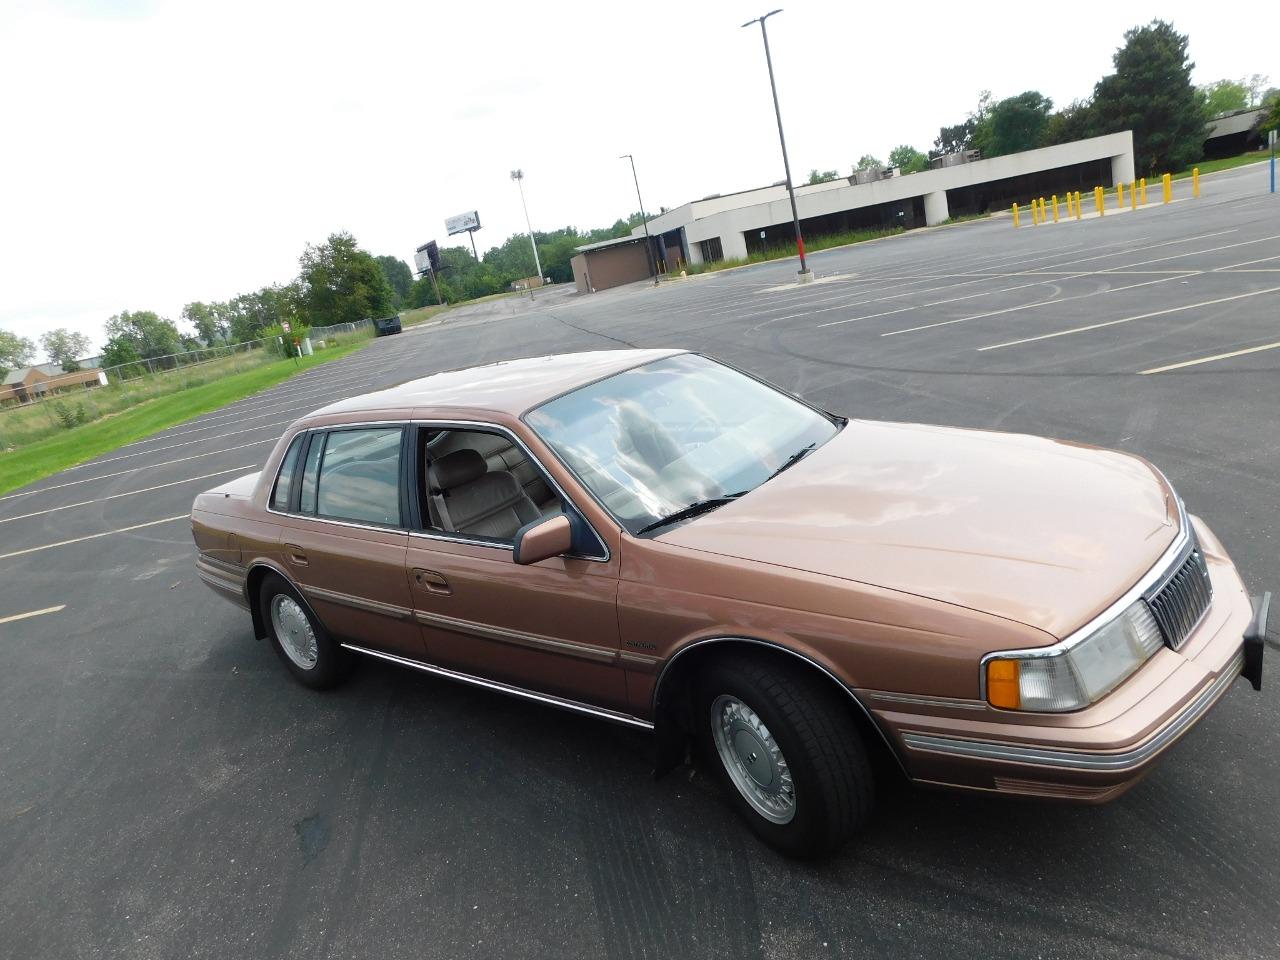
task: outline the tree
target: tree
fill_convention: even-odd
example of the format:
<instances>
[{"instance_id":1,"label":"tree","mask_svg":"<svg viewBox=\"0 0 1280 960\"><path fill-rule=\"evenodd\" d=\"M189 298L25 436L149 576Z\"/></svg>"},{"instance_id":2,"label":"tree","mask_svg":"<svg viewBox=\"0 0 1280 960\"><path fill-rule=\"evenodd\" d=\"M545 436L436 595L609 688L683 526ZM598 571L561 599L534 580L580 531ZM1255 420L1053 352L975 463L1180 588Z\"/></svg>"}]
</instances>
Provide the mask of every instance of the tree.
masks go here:
<instances>
[{"instance_id":1,"label":"tree","mask_svg":"<svg viewBox=\"0 0 1280 960\"><path fill-rule=\"evenodd\" d=\"M1065 108L1050 115L1045 125L1039 146L1048 146L1072 142L1088 138L1094 136L1096 120L1093 114L1091 101L1078 99Z\"/></svg>"},{"instance_id":2,"label":"tree","mask_svg":"<svg viewBox=\"0 0 1280 960\"><path fill-rule=\"evenodd\" d=\"M1259 74L1253 74L1247 80L1241 82L1246 86L1248 97L1248 107L1262 106L1266 101L1266 96L1277 91L1273 89L1267 89L1270 77Z\"/></svg>"},{"instance_id":3,"label":"tree","mask_svg":"<svg viewBox=\"0 0 1280 960\"><path fill-rule=\"evenodd\" d=\"M1257 130L1264 140L1272 130L1280 130L1280 95L1269 100L1269 107L1259 119L1256 125Z\"/></svg>"},{"instance_id":4,"label":"tree","mask_svg":"<svg viewBox=\"0 0 1280 960\"><path fill-rule=\"evenodd\" d=\"M962 123L947 127L942 127L934 145L936 151L940 154L948 154L960 152L971 147L975 130L985 119L991 107L991 91L985 90L980 93L977 107Z\"/></svg>"},{"instance_id":5,"label":"tree","mask_svg":"<svg viewBox=\"0 0 1280 960\"><path fill-rule=\"evenodd\" d=\"M401 259L388 255L384 255L375 258L393 292L396 308L402 308L407 304L411 288L413 284L413 274L408 265Z\"/></svg>"},{"instance_id":6,"label":"tree","mask_svg":"<svg viewBox=\"0 0 1280 960\"><path fill-rule=\"evenodd\" d=\"M195 302L184 305L181 317L194 328L197 337L206 345L210 346L226 340L230 330L229 319L225 319L223 311L218 309L226 305L218 304L209 305L201 302Z\"/></svg>"},{"instance_id":7,"label":"tree","mask_svg":"<svg viewBox=\"0 0 1280 960\"><path fill-rule=\"evenodd\" d=\"M317 245L308 244L300 259L300 302L309 324L324 326L382 316L394 312L394 294L380 266L369 253L358 248L355 238L350 233L340 232L331 235L324 243Z\"/></svg>"},{"instance_id":8,"label":"tree","mask_svg":"<svg viewBox=\"0 0 1280 960\"><path fill-rule=\"evenodd\" d=\"M1093 105L1099 132L1134 131L1137 173L1151 177L1162 172L1182 170L1202 156L1206 118L1202 101L1189 78L1194 65L1187 57L1188 38L1163 21L1154 20L1148 25L1125 32L1125 45L1112 57L1116 72L1101 79L1095 87Z\"/></svg>"},{"instance_id":9,"label":"tree","mask_svg":"<svg viewBox=\"0 0 1280 960\"><path fill-rule=\"evenodd\" d=\"M872 155L866 154L859 159L854 167L854 171L873 169L879 167L883 167L883 163L878 159Z\"/></svg>"},{"instance_id":10,"label":"tree","mask_svg":"<svg viewBox=\"0 0 1280 960\"><path fill-rule=\"evenodd\" d=\"M812 185L834 181L840 178L839 172L835 170L820 171L815 168L810 172L807 184Z\"/></svg>"},{"instance_id":11,"label":"tree","mask_svg":"<svg viewBox=\"0 0 1280 960\"><path fill-rule=\"evenodd\" d=\"M1251 92L1244 83L1223 79L1199 87L1198 91L1202 98L1203 105L1208 117L1212 118L1246 109L1250 104Z\"/></svg>"},{"instance_id":12,"label":"tree","mask_svg":"<svg viewBox=\"0 0 1280 960\"><path fill-rule=\"evenodd\" d=\"M34 357L35 351L35 346L31 340L17 335L0 328L0 378L6 376L10 370L28 365Z\"/></svg>"},{"instance_id":13,"label":"tree","mask_svg":"<svg viewBox=\"0 0 1280 960\"><path fill-rule=\"evenodd\" d=\"M908 145L902 145L893 149L889 154L888 160L891 167L897 167L903 175L923 171L929 168L929 158L923 153Z\"/></svg>"},{"instance_id":14,"label":"tree","mask_svg":"<svg viewBox=\"0 0 1280 960\"><path fill-rule=\"evenodd\" d=\"M122 312L108 320L105 326L108 339L103 356L103 365L108 367L143 360L153 360L170 357L181 350L180 334L175 324L151 311ZM172 362L165 359L158 366L171 366Z\"/></svg>"},{"instance_id":15,"label":"tree","mask_svg":"<svg viewBox=\"0 0 1280 960\"><path fill-rule=\"evenodd\" d=\"M1040 145L1052 107L1052 101L1036 91L1027 91L996 103L975 126L972 137L972 146L981 151L984 159L1032 149Z\"/></svg>"},{"instance_id":16,"label":"tree","mask_svg":"<svg viewBox=\"0 0 1280 960\"><path fill-rule=\"evenodd\" d=\"M73 372L79 369L78 359L88 354L91 349L91 340L82 333L69 331L65 328L56 328L40 336L40 346L51 362L56 363L66 372Z\"/></svg>"}]
</instances>

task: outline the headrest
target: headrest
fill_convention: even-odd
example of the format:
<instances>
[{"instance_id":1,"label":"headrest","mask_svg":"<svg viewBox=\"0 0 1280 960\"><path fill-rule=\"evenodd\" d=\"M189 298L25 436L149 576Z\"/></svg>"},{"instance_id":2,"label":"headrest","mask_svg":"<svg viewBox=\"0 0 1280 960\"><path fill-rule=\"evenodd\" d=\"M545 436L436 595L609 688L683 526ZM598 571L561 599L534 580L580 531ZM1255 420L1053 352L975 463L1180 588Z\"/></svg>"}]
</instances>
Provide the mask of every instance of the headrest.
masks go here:
<instances>
[{"instance_id":1,"label":"headrest","mask_svg":"<svg viewBox=\"0 0 1280 960\"><path fill-rule=\"evenodd\" d=\"M437 490L451 490L477 480L487 472L487 464L484 458L478 451L471 449L461 449L442 456L431 464L432 486Z\"/></svg>"}]
</instances>

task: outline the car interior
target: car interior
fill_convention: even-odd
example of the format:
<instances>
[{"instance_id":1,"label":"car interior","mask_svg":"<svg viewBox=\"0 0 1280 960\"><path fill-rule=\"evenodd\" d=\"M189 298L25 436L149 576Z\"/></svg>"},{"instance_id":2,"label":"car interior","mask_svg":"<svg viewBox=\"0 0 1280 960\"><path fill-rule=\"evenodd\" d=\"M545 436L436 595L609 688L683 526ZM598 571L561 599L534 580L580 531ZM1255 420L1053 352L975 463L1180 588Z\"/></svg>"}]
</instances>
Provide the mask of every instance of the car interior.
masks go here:
<instances>
[{"instance_id":1,"label":"car interior","mask_svg":"<svg viewBox=\"0 0 1280 960\"><path fill-rule=\"evenodd\" d=\"M424 447L425 512L433 529L482 538L512 541L517 531L528 522L563 511L562 501L521 447L504 435L481 431L445 429L429 435Z\"/></svg>"}]
</instances>

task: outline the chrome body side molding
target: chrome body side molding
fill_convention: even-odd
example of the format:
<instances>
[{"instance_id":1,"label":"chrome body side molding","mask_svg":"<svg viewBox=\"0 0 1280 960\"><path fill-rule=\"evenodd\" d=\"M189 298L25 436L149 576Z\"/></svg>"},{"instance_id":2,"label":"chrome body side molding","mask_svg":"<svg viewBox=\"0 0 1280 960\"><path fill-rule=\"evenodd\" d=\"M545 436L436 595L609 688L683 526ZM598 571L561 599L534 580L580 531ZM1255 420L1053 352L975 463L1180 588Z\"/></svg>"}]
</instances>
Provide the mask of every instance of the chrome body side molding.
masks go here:
<instances>
[{"instance_id":1,"label":"chrome body side molding","mask_svg":"<svg viewBox=\"0 0 1280 960\"><path fill-rule=\"evenodd\" d=\"M544 693L540 693L497 681L490 680L453 670L343 642L342 648L361 654L460 682L566 710L596 717L643 730L653 730L654 724L631 715Z\"/></svg>"}]
</instances>

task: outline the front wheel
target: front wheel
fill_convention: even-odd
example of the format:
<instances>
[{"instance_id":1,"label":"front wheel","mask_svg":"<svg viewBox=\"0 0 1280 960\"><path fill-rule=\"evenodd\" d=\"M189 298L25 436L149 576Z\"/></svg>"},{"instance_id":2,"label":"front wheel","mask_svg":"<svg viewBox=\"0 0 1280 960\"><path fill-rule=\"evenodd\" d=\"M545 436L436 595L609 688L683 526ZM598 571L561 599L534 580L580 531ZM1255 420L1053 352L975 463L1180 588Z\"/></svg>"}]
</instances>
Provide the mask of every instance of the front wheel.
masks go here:
<instances>
[{"instance_id":1,"label":"front wheel","mask_svg":"<svg viewBox=\"0 0 1280 960\"><path fill-rule=\"evenodd\" d=\"M862 827L870 813L874 796L873 774L861 736L829 682L768 658L745 658L713 662L702 674L695 706L702 751L721 779L731 802L760 837L785 854L812 858L834 852Z\"/></svg>"},{"instance_id":2,"label":"front wheel","mask_svg":"<svg viewBox=\"0 0 1280 960\"><path fill-rule=\"evenodd\" d=\"M325 689L335 686L347 677L354 665L351 656L336 643L313 616L305 603L289 583L275 573L263 579L258 598L260 613L276 652L290 672L299 682L314 689Z\"/></svg>"}]
</instances>

